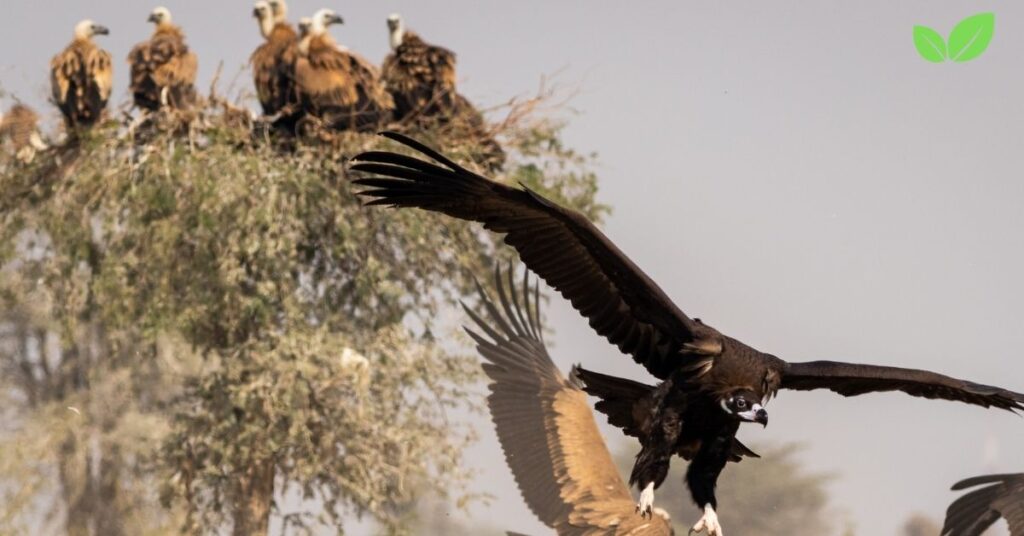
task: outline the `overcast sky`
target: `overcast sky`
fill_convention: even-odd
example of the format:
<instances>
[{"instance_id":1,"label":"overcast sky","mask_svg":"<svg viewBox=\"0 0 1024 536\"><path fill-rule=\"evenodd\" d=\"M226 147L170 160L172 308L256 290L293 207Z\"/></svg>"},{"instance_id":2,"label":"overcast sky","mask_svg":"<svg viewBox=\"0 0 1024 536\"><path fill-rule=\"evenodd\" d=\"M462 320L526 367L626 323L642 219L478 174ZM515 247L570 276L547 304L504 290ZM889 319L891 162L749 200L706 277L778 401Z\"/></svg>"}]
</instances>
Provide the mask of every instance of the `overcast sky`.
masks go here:
<instances>
[{"instance_id":1,"label":"overcast sky","mask_svg":"<svg viewBox=\"0 0 1024 536\"><path fill-rule=\"evenodd\" d=\"M1020 1L724 2L505 2L408 0L336 3L347 24L333 31L340 42L378 62L386 52L385 16L396 10L426 39L457 51L462 92L485 106L534 91L543 75L558 72L561 85L579 88L566 137L571 146L600 154L601 199L615 208L604 230L687 311L754 346L789 360L835 359L924 368L1024 392L1024 17ZM952 482L981 472L1024 472L1024 420L1010 414L892 394L845 399L831 393L784 393L770 405L771 427L743 427L745 443L803 441L808 466L840 475L831 488L834 504L848 512L861 534L892 534L913 511L942 518ZM54 1L5 0L0 29L0 85L44 110L49 57L67 43L75 21L88 16L112 28L102 43L115 55L118 90L113 97L123 101L128 48L148 35L147 4L128 0ZM229 80L260 41L248 2L167 0L200 58L200 78L204 88L221 60ZM554 355L563 369L578 360L597 370L650 381L641 368L600 339L561 299L554 299L547 318L557 333ZM910 33L915 24L928 25L946 36L957 20L980 11L996 12L996 34L986 54L969 63L929 64L916 55ZM473 488L497 495L496 505L475 517L514 530L544 534L517 495L487 421L479 421L483 442L471 451L471 462L483 471ZM295 1L293 18L323 6L322 2ZM247 72L238 80L241 88L251 84ZM659 503L690 498L658 496ZM606 428L612 442L622 435Z\"/></svg>"}]
</instances>

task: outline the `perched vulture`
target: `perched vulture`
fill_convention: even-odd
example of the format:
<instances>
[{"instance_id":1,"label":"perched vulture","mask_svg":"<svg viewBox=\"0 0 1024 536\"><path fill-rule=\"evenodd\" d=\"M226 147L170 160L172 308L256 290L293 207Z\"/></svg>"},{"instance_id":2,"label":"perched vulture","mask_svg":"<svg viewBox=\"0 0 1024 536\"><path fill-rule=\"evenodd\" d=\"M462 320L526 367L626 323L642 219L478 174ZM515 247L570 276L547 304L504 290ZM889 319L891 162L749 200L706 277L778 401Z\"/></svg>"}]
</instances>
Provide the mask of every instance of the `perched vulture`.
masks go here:
<instances>
[{"instance_id":1,"label":"perched vulture","mask_svg":"<svg viewBox=\"0 0 1024 536\"><path fill-rule=\"evenodd\" d=\"M393 103L380 84L376 69L364 59L353 53L339 47L327 32L328 25L343 23L342 18L330 10L324 9L317 12L312 19L308 32L299 42L295 72L296 84L302 109L309 115L320 119L327 127L340 130L372 131L391 118Z\"/></svg>"},{"instance_id":2,"label":"perched vulture","mask_svg":"<svg viewBox=\"0 0 1024 536\"><path fill-rule=\"evenodd\" d=\"M951 489L960 490L980 486L955 500L948 508L941 536L980 536L1001 517L1006 519L1011 536L1024 536L1024 473L980 476L966 479L955 484Z\"/></svg>"},{"instance_id":3,"label":"perched vulture","mask_svg":"<svg viewBox=\"0 0 1024 536\"><path fill-rule=\"evenodd\" d=\"M359 193L372 199L367 205L417 207L484 224L485 228L505 235L504 241L516 249L526 265L566 298L588 320L592 328L662 381L654 387L578 369L584 391L601 399L596 408L607 415L610 423L638 438L641 446L629 481L641 490L639 510L649 516L655 488L665 479L673 454L690 460L686 480L694 500L703 513L693 530L707 529L712 536L722 533L715 509L717 477L735 452L734 438L742 422L768 423L768 414L763 405L780 389L828 389L845 396L885 391L900 391L914 396L955 401L1012 411L1024 410L1023 394L920 370L823 361L791 363L755 349L682 312L656 284L586 218L528 189L506 186L469 171L421 143L393 132L384 135L431 158L438 164L391 152L371 152L355 156L352 170L378 175L354 181L370 188Z\"/></svg>"},{"instance_id":4,"label":"perched vulture","mask_svg":"<svg viewBox=\"0 0 1024 536\"><path fill-rule=\"evenodd\" d=\"M45 150L48 146L43 142L38 129L38 115L29 107L20 103L16 103L0 119L0 144L7 140L13 153L21 160L30 162L37 151Z\"/></svg>"},{"instance_id":5,"label":"perched vulture","mask_svg":"<svg viewBox=\"0 0 1024 536\"><path fill-rule=\"evenodd\" d=\"M485 362L483 368L490 381L487 402L506 460L527 505L541 521L561 535L607 534L666 536L672 533L667 513L659 509L650 519L635 514L635 504L628 487L620 475L598 429L584 391L561 374L549 356L543 340L536 287L532 294L525 273L522 288L517 290L509 269L507 281L498 270L494 276L500 306L481 289L482 316L467 308L479 331L467 328Z\"/></svg>"},{"instance_id":6,"label":"perched vulture","mask_svg":"<svg viewBox=\"0 0 1024 536\"><path fill-rule=\"evenodd\" d=\"M296 32L286 21L286 6L282 0L273 0L276 10L270 2L261 0L255 4L253 14L257 18L261 34L266 41L254 51L250 58L257 95L265 115L271 116L284 112L287 106L294 106L297 102L294 80L294 71L298 40Z\"/></svg>"},{"instance_id":7,"label":"perched vulture","mask_svg":"<svg viewBox=\"0 0 1024 536\"><path fill-rule=\"evenodd\" d=\"M111 92L113 72L110 54L96 45L92 38L96 35L108 35L108 29L89 20L83 20L75 26L73 40L65 49L51 60L51 77L52 99L61 111L68 130L72 131L80 127L92 126L102 118Z\"/></svg>"},{"instance_id":8,"label":"perched vulture","mask_svg":"<svg viewBox=\"0 0 1024 536\"><path fill-rule=\"evenodd\" d=\"M391 52L384 60L381 77L385 87L395 102L395 119L399 121L432 121L450 125L456 128L455 136L474 138L484 150L483 164L492 171L501 167L505 160L505 152L489 132L483 116L467 99L456 91L456 59L453 51L424 42L417 34L406 29L401 15L391 14L387 20Z\"/></svg>"},{"instance_id":9,"label":"perched vulture","mask_svg":"<svg viewBox=\"0 0 1024 536\"><path fill-rule=\"evenodd\" d=\"M148 21L154 23L156 28L150 39L135 46L127 57L130 64L130 85L135 105L146 110L154 111L164 107L175 109L188 108L194 101L197 95L194 86L197 69L197 59L195 54L188 49L182 30L173 24L169 10L164 7L157 7L149 16Z\"/></svg>"}]
</instances>

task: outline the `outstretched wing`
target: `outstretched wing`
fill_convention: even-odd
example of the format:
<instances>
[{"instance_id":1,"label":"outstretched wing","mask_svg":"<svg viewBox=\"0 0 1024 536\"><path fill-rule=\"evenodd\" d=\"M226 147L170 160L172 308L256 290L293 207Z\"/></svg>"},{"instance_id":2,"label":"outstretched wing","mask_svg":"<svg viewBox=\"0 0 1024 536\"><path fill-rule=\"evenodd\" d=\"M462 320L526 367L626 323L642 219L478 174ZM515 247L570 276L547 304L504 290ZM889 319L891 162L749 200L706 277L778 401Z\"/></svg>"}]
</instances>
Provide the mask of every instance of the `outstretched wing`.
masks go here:
<instances>
[{"instance_id":1,"label":"outstretched wing","mask_svg":"<svg viewBox=\"0 0 1024 536\"><path fill-rule=\"evenodd\" d=\"M690 367L695 370L707 366L711 358L721 351L721 339L717 332L687 317L654 282L580 213L562 207L526 188L511 188L471 172L418 142L396 133L383 134L437 161L440 166L415 158L391 152L369 152L358 155L351 169L378 175L353 182L372 188L359 194L373 198L367 205L386 205L394 207L417 207L484 224L485 228L505 235L505 242L515 248L526 265L571 302L575 309L585 316L595 330L657 377L665 379L676 369Z\"/></svg>"},{"instance_id":2,"label":"outstretched wing","mask_svg":"<svg viewBox=\"0 0 1024 536\"><path fill-rule=\"evenodd\" d=\"M828 389L845 396L854 396L872 392L899 391L918 397L956 401L982 406L1010 410L1024 410L1024 395L996 387L974 383L923 370L855 364L826 361L787 364L783 374L781 388L799 390Z\"/></svg>"},{"instance_id":3,"label":"outstretched wing","mask_svg":"<svg viewBox=\"0 0 1024 536\"><path fill-rule=\"evenodd\" d=\"M483 368L490 379L488 405L508 464L527 504L539 519L562 535L619 534L670 535L670 525L659 515L648 520L635 513L635 505L598 430L584 392L564 378L550 359L542 339L536 285L532 295L525 271L522 288L517 290L509 269L507 282L500 270L495 272L499 301L496 305L481 288L480 293L484 312L482 316L466 308L480 332L466 328L485 361Z\"/></svg>"},{"instance_id":4,"label":"outstretched wing","mask_svg":"<svg viewBox=\"0 0 1024 536\"><path fill-rule=\"evenodd\" d=\"M981 476L966 479L955 484L952 490L961 490L982 485L986 486L971 491L955 500L948 508L941 536L979 536L1001 517L1006 519L1012 536L1024 536L1024 474L1005 474Z\"/></svg>"}]
</instances>

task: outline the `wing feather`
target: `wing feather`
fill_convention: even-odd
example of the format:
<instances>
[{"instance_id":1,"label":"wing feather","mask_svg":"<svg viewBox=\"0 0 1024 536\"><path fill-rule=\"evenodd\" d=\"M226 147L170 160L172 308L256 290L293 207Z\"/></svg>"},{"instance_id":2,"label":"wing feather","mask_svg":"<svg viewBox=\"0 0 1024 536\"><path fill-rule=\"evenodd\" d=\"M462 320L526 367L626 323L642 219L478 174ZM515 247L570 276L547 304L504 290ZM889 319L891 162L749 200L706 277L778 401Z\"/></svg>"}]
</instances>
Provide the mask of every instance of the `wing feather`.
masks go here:
<instances>
[{"instance_id":1,"label":"wing feather","mask_svg":"<svg viewBox=\"0 0 1024 536\"><path fill-rule=\"evenodd\" d=\"M974 383L923 370L823 361L801 363L788 363L783 374L781 388L797 390L828 389L845 396L854 396L872 392L899 391L918 397L956 401L986 407L993 407L1010 411L1024 410L1024 395L997 387Z\"/></svg>"},{"instance_id":2,"label":"wing feather","mask_svg":"<svg viewBox=\"0 0 1024 536\"><path fill-rule=\"evenodd\" d=\"M561 374L551 360L541 338L536 285L532 295L525 275L522 288L517 290L511 279L511 269L506 280L499 270L495 274L499 301L492 301L481 288L484 316L466 308L467 312L483 335L467 328L485 362L482 368L490 379L488 403L501 445L523 497L530 508L543 522L561 534L610 534L669 535L670 527L663 518L644 519L635 513L635 506L628 488L622 479L598 430L584 393Z\"/></svg>"},{"instance_id":3,"label":"wing feather","mask_svg":"<svg viewBox=\"0 0 1024 536\"><path fill-rule=\"evenodd\" d=\"M988 475L966 479L955 484L951 489L960 490L980 486L985 486L973 490L956 499L948 508L941 536L980 536L1001 517L1006 519L1012 536L1024 536L1024 474L1005 474L1001 475Z\"/></svg>"},{"instance_id":4,"label":"wing feather","mask_svg":"<svg viewBox=\"0 0 1024 536\"><path fill-rule=\"evenodd\" d=\"M506 235L504 240L518 251L525 264L572 303L596 331L646 367L655 376L664 379L689 359L684 350L685 345L718 339L718 333L686 316L652 280L581 214L564 208L525 188L516 189L492 181L469 171L421 143L396 133L383 134L433 159L438 165L395 153L375 151L358 155L351 169L376 175L353 181L369 188L359 193L371 199L367 204L397 207L417 207L484 224L485 228Z\"/></svg>"}]
</instances>

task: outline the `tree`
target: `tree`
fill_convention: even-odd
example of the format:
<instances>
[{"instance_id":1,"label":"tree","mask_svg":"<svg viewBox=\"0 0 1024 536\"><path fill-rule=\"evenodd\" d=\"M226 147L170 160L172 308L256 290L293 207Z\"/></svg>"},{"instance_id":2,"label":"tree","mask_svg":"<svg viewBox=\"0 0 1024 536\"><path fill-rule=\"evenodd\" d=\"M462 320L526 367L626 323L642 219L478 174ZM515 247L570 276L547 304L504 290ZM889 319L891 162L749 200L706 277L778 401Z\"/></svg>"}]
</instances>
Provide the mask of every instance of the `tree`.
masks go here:
<instances>
[{"instance_id":1,"label":"tree","mask_svg":"<svg viewBox=\"0 0 1024 536\"><path fill-rule=\"evenodd\" d=\"M791 536L819 536L832 533L839 529L832 521L825 484L831 479L828 475L807 472L798 461L799 446L790 444L778 446L754 445L753 450L762 456L759 460L748 458L738 463L730 463L723 472L717 486L720 519L727 532L749 536L768 536L784 533ZM699 515L692 501L684 479L686 463L678 459L673 462L669 475L656 494L662 498L655 504L670 513L676 534L685 534ZM628 475L633 463L635 443L619 449L616 459L622 473Z\"/></svg>"},{"instance_id":2,"label":"tree","mask_svg":"<svg viewBox=\"0 0 1024 536\"><path fill-rule=\"evenodd\" d=\"M474 277L488 273L499 248L491 236L470 225L412 212L363 211L345 179L344 157L366 149L395 146L376 136L349 134L288 152L254 138L242 114L210 104L185 131L155 129L159 121L147 123L145 133L110 122L29 163L0 166L0 259L5 275L1 291L10 315L1 322L6 338L0 355L6 392L14 403L13 419L2 433L3 518L11 525L31 519L33 505L50 503L43 511L63 511L68 533L155 533L185 529L198 534L231 527L235 534L264 534L274 512L294 531L322 524L343 529L346 514L373 516L390 532L404 531L402 512L422 494L442 495L463 481L459 453L472 434L446 417L451 408L474 404L465 389L477 378L476 360L432 335L448 328L435 320L440 309L472 291ZM501 180L522 182L598 218L604 209L594 202L596 178L586 170L588 160L560 145L558 125L519 113L520 107L502 131L510 159ZM418 135L462 158L481 151L475 140L437 129ZM295 493L316 507L286 512L280 498ZM35 455L31 472L17 465ZM150 491L163 481L159 504Z\"/></svg>"}]
</instances>

